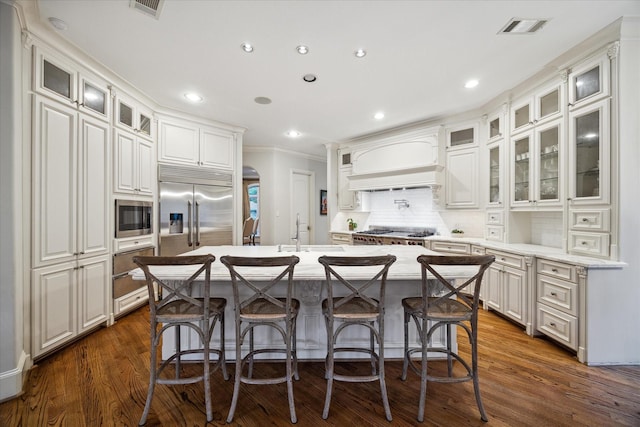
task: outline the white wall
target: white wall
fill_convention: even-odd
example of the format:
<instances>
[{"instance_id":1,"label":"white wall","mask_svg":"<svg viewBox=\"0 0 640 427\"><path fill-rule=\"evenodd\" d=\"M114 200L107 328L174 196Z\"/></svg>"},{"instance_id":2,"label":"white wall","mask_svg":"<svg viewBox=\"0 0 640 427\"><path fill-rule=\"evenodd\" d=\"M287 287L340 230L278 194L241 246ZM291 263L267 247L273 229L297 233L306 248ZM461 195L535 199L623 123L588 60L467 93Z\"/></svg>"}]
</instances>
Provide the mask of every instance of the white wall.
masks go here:
<instances>
[{"instance_id":1,"label":"white wall","mask_svg":"<svg viewBox=\"0 0 640 427\"><path fill-rule=\"evenodd\" d=\"M22 152L23 148L21 115L22 107L22 65L21 33L15 9L7 4L0 2L0 85L0 98L2 102L0 110L0 201L0 280L0 348L0 401L18 394L22 389L22 380L26 359L23 329L23 288L29 284L28 278L23 277L22 238L23 217L22 210Z\"/></svg>"},{"instance_id":2,"label":"white wall","mask_svg":"<svg viewBox=\"0 0 640 427\"><path fill-rule=\"evenodd\" d=\"M291 170L301 170L313 172L315 176L315 189L311 195L314 206L312 213L314 217L313 244L329 244L329 223L328 216L319 214L319 195L321 189L327 190L327 164L323 159L317 159L301 154L268 148L245 147L243 151L243 165L254 168L260 176L260 244L265 245L291 244L291 228L296 219L290 217L290 204L292 196L289 192Z\"/></svg>"}]
</instances>

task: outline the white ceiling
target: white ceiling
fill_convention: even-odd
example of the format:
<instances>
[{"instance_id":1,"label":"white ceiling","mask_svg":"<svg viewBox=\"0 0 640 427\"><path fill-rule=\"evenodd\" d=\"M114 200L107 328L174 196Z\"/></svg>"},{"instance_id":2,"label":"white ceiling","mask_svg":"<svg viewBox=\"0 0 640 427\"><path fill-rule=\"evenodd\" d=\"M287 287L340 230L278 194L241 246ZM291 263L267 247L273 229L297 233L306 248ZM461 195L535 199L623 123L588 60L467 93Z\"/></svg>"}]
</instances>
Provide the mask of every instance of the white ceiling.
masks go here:
<instances>
[{"instance_id":1,"label":"white ceiling","mask_svg":"<svg viewBox=\"0 0 640 427\"><path fill-rule=\"evenodd\" d=\"M271 146L324 156L324 143L344 140L401 125L477 108L543 69L550 61L624 15L640 15L640 1L246 1L166 0L157 20L129 7L129 0L38 0L40 19L48 25L49 16L64 20L69 28L59 34L114 71L163 106L207 118L247 128L244 145ZM497 35L512 17L550 19L536 35ZM191 90L202 94L204 101L196 105L188 103L183 95ZM471 91L462 86L471 77L480 80L480 85ZM239 46L248 41L256 47L252 54L244 53ZM305 83L301 77L309 72L318 75L315 83ZM303 133L295 141L284 135L291 128ZM273 102L267 106L254 103L255 97L269 97ZM311 50L303 57L294 49L302 43ZM363 47L368 55L358 60L352 52ZM378 122L372 117L376 111L385 111L386 117Z\"/></svg>"}]
</instances>

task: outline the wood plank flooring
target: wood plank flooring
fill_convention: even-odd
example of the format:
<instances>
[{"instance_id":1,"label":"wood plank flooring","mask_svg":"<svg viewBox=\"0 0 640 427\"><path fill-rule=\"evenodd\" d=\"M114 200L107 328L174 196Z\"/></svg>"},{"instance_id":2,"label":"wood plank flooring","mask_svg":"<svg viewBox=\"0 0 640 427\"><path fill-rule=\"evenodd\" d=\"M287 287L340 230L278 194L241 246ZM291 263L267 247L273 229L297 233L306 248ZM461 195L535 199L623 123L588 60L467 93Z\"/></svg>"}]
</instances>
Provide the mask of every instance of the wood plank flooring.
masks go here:
<instances>
[{"instance_id":1,"label":"wood plank flooring","mask_svg":"<svg viewBox=\"0 0 640 427\"><path fill-rule=\"evenodd\" d=\"M589 367L579 363L573 355L543 339L529 337L519 328L491 312L481 312L479 346L481 391L489 422L481 422L475 402L471 383L457 384L428 384L424 426L640 426L640 367ZM136 426L143 409L148 383L148 309L144 307L121 319L112 327L99 330L42 361L30 371L24 394L0 405L0 426ZM418 425L416 419L419 384L417 376L411 373L406 383L399 380L403 364L399 361L386 361L387 383L393 419L392 423L385 421L378 383L336 383L328 421L321 418L326 386L323 363L305 362L300 364L301 379L294 386L299 426L399 426ZM157 386L147 426L206 426L202 384L185 386ZM242 385L234 426L290 426L285 384L266 386ZM224 425L233 389L232 381L224 382L219 371L212 375L214 421L208 425ZM270 363L260 366L270 372L280 369L281 364Z\"/></svg>"}]
</instances>

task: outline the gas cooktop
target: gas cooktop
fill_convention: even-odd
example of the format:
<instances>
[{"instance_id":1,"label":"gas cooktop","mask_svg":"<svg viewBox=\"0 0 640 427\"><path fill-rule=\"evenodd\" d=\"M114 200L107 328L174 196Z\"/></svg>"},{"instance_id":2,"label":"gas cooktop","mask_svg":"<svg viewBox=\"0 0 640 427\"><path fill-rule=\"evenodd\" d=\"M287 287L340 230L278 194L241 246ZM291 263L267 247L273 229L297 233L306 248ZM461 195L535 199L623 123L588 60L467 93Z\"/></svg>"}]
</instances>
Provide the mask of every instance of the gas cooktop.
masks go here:
<instances>
[{"instance_id":1,"label":"gas cooktop","mask_svg":"<svg viewBox=\"0 0 640 427\"><path fill-rule=\"evenodd\" d=\"M357 230L356 234L363 235L381 235L397 237L418 238L422 238L430 236L435 234L435 228L429 228L413 229L398 227L396 228L373 228L368 230L358 231Z\"/></svg>"}]
</instances>

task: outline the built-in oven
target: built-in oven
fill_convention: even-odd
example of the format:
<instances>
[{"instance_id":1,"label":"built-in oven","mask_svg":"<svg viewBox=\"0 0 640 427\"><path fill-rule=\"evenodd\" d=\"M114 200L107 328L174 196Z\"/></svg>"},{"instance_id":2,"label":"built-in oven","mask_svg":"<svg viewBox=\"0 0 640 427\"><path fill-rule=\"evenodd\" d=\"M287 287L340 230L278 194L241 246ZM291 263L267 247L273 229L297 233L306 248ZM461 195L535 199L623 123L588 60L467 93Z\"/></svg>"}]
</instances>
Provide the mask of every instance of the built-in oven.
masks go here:
<instances>
[{"instance_id":1,"label":"built-in oven","mask_svg":"<svg viewBox=\"0 0 640 427\"><path fill-rule=\"evenodd\" d=\"M115 230L115 238L130 237L151 234L153 231L153 203L148 201L128 200L118 199L115 203L115 215L116 219Z\"/></svg>"},{"instance_id":2,"label":"built-in oven","mask_svg":"<svg viewBox=\"0 0 640 427\"><path fill-rule=\"evenodd\" d=\"M129 274L130 271L138 267L132 259L136 256L154 256L154 247L148 247L142 249L126 252L117 253L113 255L113 261L112 265L113 271L112 279L113 283L113 298L117 299L141 288L146 286L146 281L138 280L134 280Z\"/></svg>"}]
</instances>

